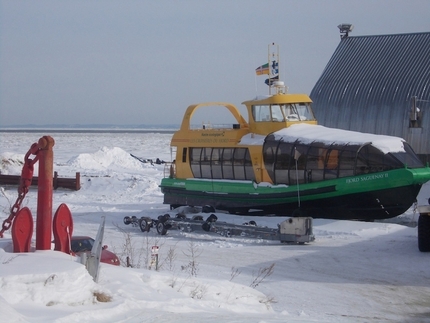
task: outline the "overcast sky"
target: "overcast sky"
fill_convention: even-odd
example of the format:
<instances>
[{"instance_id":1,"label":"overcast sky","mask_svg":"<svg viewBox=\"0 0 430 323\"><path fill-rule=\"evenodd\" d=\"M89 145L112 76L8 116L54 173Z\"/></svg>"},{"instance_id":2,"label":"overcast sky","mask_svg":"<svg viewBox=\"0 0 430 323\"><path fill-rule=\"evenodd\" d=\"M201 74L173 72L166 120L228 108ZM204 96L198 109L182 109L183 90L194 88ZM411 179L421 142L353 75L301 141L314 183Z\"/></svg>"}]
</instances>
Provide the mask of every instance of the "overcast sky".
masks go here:
<instances>
[{"instance_id":1,"label":"overcast sky","mask_svg":"<svg viewBox=\"0 0 430 323\"><path fill-rule=\"evenodd\" d=\"M430 0L323 0L202 0L82 1L40 0L36 1L0 0L0 126L35 124L115 124L122 125L145 124L179 124L187 105L208 101L228 101L240 107L243 101L268 92L264 76L255 76L255 68L267 62L268 43L276 42L280 48L280 74L291 92L310 93L340 41L338 25L345 22L355 25L351 36L422 32L430 32Z\"/></svg>"}]
</instances>

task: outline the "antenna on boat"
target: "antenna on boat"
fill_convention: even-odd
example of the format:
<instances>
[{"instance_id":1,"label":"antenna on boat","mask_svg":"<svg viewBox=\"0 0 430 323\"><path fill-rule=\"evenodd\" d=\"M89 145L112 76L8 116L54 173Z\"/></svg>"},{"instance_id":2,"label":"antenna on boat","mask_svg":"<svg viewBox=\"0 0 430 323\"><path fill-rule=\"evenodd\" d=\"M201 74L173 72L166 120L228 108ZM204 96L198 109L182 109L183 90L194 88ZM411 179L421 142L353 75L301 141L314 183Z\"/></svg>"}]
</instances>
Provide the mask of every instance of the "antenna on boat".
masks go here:
<instances>
[{"instance_id":1,"label":"antenna on boat","mask_svg":"<svg viewBox=\"0 0 430 323\"><path fill-rule=\"evenodd\" d=\"M301 153L296 149L298 148L294 147L294 155L296 170L296 175L297 187L298 205L299 209L300 207L300 190L299 185L298 168L298 160L301 155Z\"/></svg>"},{"instance_id":2,"label":"antenna on boat","mask_svg":"<svg viewBox=\"0 0 430 323\"><path fill-rule=\"evenodd\" d=\"M276 90L276 94L282 94L286 93L285 88L284 82L280 81L279 64L280 59L279 52L279 47L276 43L272 43L268 45L268 62L256 68L256 75L268 75L269 78L265 80L265 84L269 86L269 95L272 95L272 88Z\"/></svg>"}]
</instances>

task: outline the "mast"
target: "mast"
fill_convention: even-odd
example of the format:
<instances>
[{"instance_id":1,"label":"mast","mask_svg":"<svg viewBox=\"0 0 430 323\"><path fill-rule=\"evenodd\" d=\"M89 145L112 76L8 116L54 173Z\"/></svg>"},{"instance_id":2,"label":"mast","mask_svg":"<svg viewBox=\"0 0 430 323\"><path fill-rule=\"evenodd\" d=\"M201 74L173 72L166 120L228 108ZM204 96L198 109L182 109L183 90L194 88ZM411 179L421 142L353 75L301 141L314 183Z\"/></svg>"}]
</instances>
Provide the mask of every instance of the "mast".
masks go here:
<instances>
[{"instance_id":1,"label":"mast","mask_svg":"<svg viewBox=\"0 0 430 323\"><path fill-rule=\"evenodd\" d=\"M280 81L279 64L280 59L279 54L279 45L273 42L273 43L269 44L268 47L268 57L269 73L269 77L266 81L266 83L269 87L269 95L272 95L272 87L276 87L276 81Z\"/></svg>"}]
</instances>

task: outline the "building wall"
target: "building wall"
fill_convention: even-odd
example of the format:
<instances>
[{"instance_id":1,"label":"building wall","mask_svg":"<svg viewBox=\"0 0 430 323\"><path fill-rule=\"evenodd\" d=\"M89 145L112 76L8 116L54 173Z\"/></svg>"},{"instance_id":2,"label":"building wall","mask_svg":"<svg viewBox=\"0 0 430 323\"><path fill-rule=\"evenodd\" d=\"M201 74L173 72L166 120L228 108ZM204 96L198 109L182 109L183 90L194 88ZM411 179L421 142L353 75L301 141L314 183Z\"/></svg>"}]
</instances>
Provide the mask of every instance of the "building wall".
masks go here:
<instances>
[{"instance_id":1,"label":"building wall","mask_svg":"<svg viewBox=\"0 0 430 323\"><path fill-rule=\"evenodd\" d=\"M420 155L423 160L428 161L430 154L430 33L405 34L349 37L342 39L310 94L318 123L325 126L364 132L402 137L411 144L416 153ZM413 97L417 97L417 105L420 110L418 122L410 122L410 116Z\"/></svg>"}]
</instances>

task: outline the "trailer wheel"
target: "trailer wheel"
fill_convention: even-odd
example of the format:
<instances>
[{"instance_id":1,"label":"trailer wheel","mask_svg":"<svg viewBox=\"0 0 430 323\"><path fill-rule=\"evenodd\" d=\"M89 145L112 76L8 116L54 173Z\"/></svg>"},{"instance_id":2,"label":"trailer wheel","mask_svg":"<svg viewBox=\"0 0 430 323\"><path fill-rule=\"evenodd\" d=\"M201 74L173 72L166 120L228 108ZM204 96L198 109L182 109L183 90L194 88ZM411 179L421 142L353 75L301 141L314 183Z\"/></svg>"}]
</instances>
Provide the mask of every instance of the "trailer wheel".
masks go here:
<instances>
[{"instance_id":1,"label":"trailer wheel","mask_svg":"<svg viewBox=\"0 0 430 323\"><path fill-rule=\"evenodd\" d=\"M131 222L131 218L129 216L125 216L127 217L124 217L123 221L125 225L129 225Z\"/></svg>"},{"instance_id":2,"label":"trailer wheel","mask_svg":"<svg viewBox=\"0 0 430 323\"><path fill-rule=\"evenodd\" d=\"M139 226L142 232L149 232L150 228L150 227L147 220L145 218L141 218L140 220L139 218Z\"/></svg>"},{"instance_id":3,"label":"trailer wheel","mask_svg":"<svg viewBox=\"0 0 430 323\"><path fill-rule=\"evenodd\" d=\"M165 225L165 223L161 222L159 222L156 227L158 234L162 235L166 235L167 231L167 229Z\"/></svg>"},{"instance_id":4,"label":"trailer wheel","mask_svg":"<svg viewBox=\"0 0 430 323\"><path fill-rule=\"evenodd\" d=\"M211 214L206 220L206 222L216 222L218 218L217 217L215 214Z\"/></svg>"},{"instance_id":5,"label":"trailer wheel","mask_svg":"<svg viewBox=\"0 0 430 323\"><path fill-rule=\"evenodd\" d=\"M207 232L211 231L210 230L210 223L206 222L205 221L202 225L202 229Z\"/></svg>"},{"instance_id":6,"label":"trailer wheel","mask_svg":"<svg viewBox=\"0 0 430 323\"><path fill-rule=\"evenodd\" d=\"M170 215L169 214L166 214L158 216L158 222L163 222L163 223L167 221L170 217Z\"/></svg>"},{"instance_id":7,"label":"trailer wheel","mask_svg":"<svg viewBox=\"0 0 430 323\"><path fill-rule=\"evenodd\" d=\"M430 215L422 215L422 213L419 217L418 222L418 245L419 251L424 252L430 252Z\"/></svg>"},{"instance_id":8,"label":"trailer wheel","mask_svg":"<svg viewBox=\"0 0 430 323\"><path fill-rule=\"evenodd\" d=\"M210 205L206 205L202 207L202 213L210 213L215 212L215 208L212 206Z\"/></svg>"}]
</instances>

